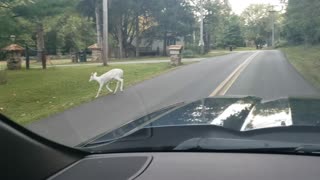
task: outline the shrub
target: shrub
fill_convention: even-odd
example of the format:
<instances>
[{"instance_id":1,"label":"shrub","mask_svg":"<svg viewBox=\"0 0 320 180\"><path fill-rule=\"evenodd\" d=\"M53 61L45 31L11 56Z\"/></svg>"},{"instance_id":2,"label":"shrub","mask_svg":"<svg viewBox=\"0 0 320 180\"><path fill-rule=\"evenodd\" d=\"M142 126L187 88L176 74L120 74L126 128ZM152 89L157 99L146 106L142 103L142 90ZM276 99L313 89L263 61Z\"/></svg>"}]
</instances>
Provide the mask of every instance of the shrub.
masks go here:
<instances>
[{"instance_id":1,"label":"shrub","mask_svg":"<svg viewBox=\"0 0 320 180\"><path fill-rule=\"evenodd\" d=\"M187 45L184 47L185 51L190 50L195 54L199 54L201 49L200 50L200 46L196 45Z\"/></svg>"},{"instance_id":2,"label":"shrub","mask_svg":"<svg viewBox=\"0 0 320 180\"><path fill-rule=\"evenodd\" d=\"M182 57L188 58L192 58L196 56L195 55L193 51L191 50L184 50L182 53Z\"/></svg>"}]
</instances>

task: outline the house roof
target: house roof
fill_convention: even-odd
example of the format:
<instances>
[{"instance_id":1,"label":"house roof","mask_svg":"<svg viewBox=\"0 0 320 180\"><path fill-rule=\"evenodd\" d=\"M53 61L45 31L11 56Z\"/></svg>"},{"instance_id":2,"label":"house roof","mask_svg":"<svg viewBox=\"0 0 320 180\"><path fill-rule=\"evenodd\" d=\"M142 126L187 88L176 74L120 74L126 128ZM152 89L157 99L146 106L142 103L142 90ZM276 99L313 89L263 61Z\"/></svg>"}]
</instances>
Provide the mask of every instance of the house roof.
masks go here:
<instances>
[{"instance_id":1,"label":"house roof","mask_svg":"<svg viewBox=\"0 0 320 180\"><path fill-rule=\"evenodd\" d=\"M24 49L24 48L17 44L12 44L2 49L4 51L23 51Z\"/></svg>"},{"instance_id":2,"label":"house roof","mask_svg":"<svg viewBox=\"0 0 320 180\"><path fill-rule=\"evenodd\" d=\"M93 50L98 50L102 49L98 47L97 43L95 44L94 44L88 47L88 49Z\"/></svg>"}]
</instances>

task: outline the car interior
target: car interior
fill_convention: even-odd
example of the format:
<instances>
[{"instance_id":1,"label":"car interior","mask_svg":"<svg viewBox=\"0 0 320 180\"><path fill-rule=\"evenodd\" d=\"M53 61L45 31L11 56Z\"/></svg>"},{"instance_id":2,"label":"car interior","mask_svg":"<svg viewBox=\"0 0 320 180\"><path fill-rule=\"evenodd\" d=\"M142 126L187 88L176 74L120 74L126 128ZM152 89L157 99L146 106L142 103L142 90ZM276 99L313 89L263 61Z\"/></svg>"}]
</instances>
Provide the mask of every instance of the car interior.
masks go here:
<instances>
[{"instance_id":1,"label":"car interior","mask_svg":"<svg viewBox=\"0 0 320 180\"><path fill-rule=\"evenodd\" d=\"M152 179L157 180L169 179L173 180L216 179L255 180L257 179L264 180L276 179L279 180L291 180L312 179L317 180L320 176L320 157L313 155L295 155L285 154L247 153L217 152L148 152L126 153L92 153L76 148L67 147L48 140L38 135L11 121L4 116L0 116L0 139L2 143L0 150L2 158L0 162L2 171L0 179L48 179L55 180L88 179L94 180L105 179L122 180L127 179L148 180Z\"/></svg>"}]
</instances>

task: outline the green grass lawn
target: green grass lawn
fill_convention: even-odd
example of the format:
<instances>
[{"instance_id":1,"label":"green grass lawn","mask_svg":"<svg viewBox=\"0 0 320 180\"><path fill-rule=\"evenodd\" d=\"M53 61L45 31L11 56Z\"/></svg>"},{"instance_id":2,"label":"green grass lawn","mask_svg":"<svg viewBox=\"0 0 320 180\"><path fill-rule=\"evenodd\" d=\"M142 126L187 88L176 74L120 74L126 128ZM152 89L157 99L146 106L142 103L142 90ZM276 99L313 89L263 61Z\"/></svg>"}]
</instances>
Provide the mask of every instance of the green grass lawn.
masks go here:
<instances>
[{"instance_id":1,"label":"green grass lawn","mask_svg":"<svg viewBox=\"0 0 320 180\"><path fill-rule=\"evenodd\" d=\"M120 68L124 70L125 81L124 88L134 84L153 77L171 69L167 63L158 63L156 64L143 64L121 65L117 65L105 67L101 66L68 67L52 68L45 70L38 69L15 71L7 71L8 83L4 85L0 85L0 112L16 121L17 123L26 124L65 110L85 102L92 101L97 93L98 86L97 82L88 82L91 72L98 72L99 75L113 68ZM101 96L105 95L109 92L104 87Z\"/></svg>"},{"instance_id":2,"label":"green grass lawn","mask_svg":"<svg viewBox=\"0 0 320 180\"><path fill-rule=\"evenodd\" d=\"M0 61L0 71L2 69L6 69L7 63L6 65L6 61Z\"/></svg>"},{"instance_id":3,"label":"green grass lawn","mask_svg":"<svg viewBox=\"0 0 320 180\"><path fill-rule=\"evenodd\" d=\"M305 79L312 83L313 85L319 89L320 89L320 46L311 46L306 48L305 46L296 46L294 47L289 47L281 48L281 49L286 55L288 59L299 72L303 75Z\"/></svg>"}]
</instances>

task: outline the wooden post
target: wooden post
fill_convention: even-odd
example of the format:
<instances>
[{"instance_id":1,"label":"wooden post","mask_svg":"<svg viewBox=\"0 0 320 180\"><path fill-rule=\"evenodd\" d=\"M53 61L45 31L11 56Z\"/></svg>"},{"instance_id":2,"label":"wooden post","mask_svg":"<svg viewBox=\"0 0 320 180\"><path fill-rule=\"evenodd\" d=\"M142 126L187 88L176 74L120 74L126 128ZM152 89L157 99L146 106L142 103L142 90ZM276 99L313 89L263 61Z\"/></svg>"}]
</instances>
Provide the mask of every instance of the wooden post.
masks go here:
<instances>
[{"instance_id":1,"label":"wooden post","mask_svg":"<svg viewBox=\"0 0 320 180\"><path fill-rule=\"evenodd\" d=\"M25 51L26 61L26 69L30 69L30 61L29 52L29 48L27 44L26 47Z\"/></svg>"}]
</instances>

